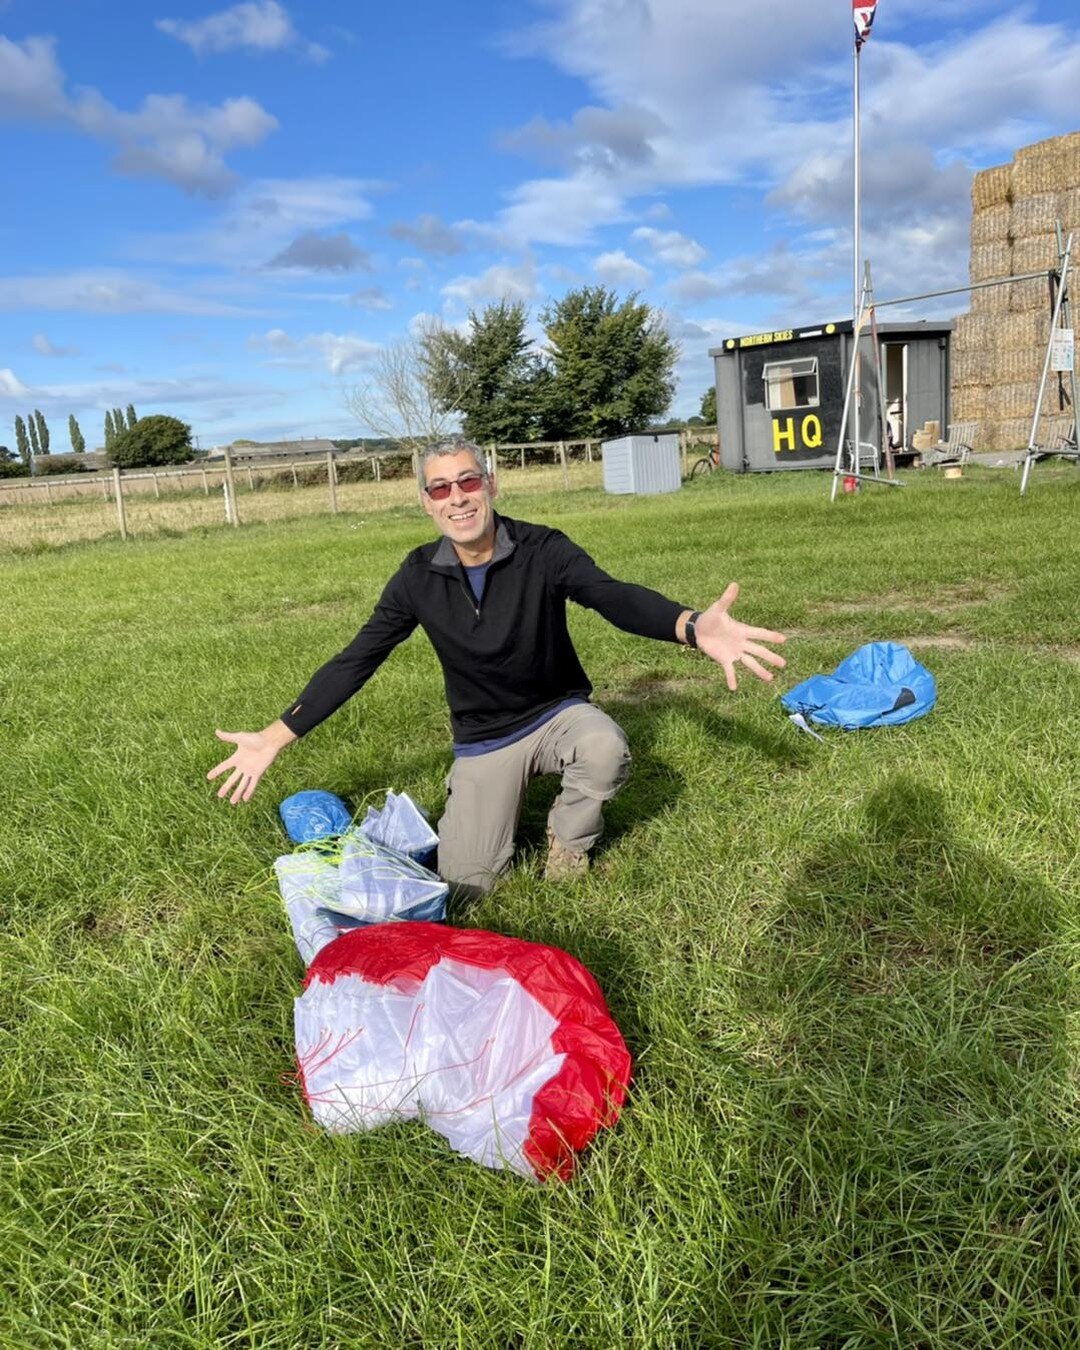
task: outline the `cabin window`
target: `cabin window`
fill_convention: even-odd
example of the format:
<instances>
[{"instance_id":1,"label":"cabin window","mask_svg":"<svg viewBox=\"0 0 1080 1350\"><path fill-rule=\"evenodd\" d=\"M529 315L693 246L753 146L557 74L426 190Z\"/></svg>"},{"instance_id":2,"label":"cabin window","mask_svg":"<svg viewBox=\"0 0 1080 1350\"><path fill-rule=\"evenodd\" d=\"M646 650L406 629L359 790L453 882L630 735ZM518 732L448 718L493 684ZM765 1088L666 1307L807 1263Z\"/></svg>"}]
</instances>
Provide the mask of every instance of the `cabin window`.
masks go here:
<instances>
[{"instance_id":1,"label":"cabin window","mask_svg":"<svg viewBox=\"0 0 1080 1350\"><path fill-rule=\"evenodd\" d=\"M766 408L771 411L777 411L819 406L819 388L818 359L814 356L783 362L768 363L764 366L763 374Z\"/></svg>"}]
</instances>

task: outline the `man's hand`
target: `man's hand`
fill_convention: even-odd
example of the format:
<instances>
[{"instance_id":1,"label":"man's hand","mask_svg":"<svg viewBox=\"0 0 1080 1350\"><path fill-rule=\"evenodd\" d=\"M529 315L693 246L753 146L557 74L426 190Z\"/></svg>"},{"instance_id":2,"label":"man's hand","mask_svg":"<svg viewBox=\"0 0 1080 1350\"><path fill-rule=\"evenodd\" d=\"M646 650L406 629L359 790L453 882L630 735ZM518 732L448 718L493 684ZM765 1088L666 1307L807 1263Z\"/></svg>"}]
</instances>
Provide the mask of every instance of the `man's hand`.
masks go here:
<instances>
[{"instance_id":1,"label":"man's hand","mask_svg":"<svg viewBox=\"0 0 1080 1350\"><path fill-rule=\"evenodd\" d=\"M696 624L697 647L723 668L728 688L733 691L737 688L735 665L740 661L755 677L770 683L774 675L760 663L783 669L786 665L785 660L762 643L783 644L787 639L782 633L746 625L733 618L729 612L739 593L738 583L732 582L718 600L702 612Z\"/></svg>"},{"instance_id":2,"label":"man's hand","mask_svg":"<svg viewBox=\"0 0 1080 1350\"><path fill-rule=\"evenodd\" d=\"M234 744L237 748L231 755L208 772L207 779L212 781L228 771L229 776L216 793L219 798L228 798L233 805L249 801L263 775L273 762L282 748L297 738L279 719L260 732L228 732L217 730L215 734L222 741Z\"/></svg>"}]
</instances>

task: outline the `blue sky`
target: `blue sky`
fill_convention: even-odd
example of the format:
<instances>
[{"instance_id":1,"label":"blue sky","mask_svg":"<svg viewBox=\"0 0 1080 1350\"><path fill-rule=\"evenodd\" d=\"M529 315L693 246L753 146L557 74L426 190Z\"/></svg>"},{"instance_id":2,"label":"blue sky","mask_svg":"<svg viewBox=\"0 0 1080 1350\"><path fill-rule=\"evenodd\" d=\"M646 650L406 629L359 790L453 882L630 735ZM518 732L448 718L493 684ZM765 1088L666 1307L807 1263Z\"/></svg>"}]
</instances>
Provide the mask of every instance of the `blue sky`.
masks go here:
<instances>
[{"instance_id":1,"label":"blue sky","mask_svg":"<svg viewBox=\"0 0 1080 1350\"><path fill-rule=\"evenodd\" d=\"M363 434L348 406L349 391L367 382L379 347L407 338L429 316L451 325L503 294L528 301L533 316L570 286L601 281L662 308L682 348L677 411L694 412L711 375L706 350L728 334L841 317L850 310L850 5L834 0L525 0L521 3L355 5L315 3L114 0L106 9L77 0L0 0L0 128L6 189L0 220L0 442L13 443L13 415L40 406L51 424L54 451L67 448L66 415L76 413L90 446L100 443L104 409L133 402L141 413L168 411L191 423L203 446L234 438ZM880 0L873 36L863 52L864 238L880 297L960 283L966 277L971 171L1006 160L1020 144L1080 127L1080 24L1073 5L982 0Z\"/></svg>"}]
</instances>

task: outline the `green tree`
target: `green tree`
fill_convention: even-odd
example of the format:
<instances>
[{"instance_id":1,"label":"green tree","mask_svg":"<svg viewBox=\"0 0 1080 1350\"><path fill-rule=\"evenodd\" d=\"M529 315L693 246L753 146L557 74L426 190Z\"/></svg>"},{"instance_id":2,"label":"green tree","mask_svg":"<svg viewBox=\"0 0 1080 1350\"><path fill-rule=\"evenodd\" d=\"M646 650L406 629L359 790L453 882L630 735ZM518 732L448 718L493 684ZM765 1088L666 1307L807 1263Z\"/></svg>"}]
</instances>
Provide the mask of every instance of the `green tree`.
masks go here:
<instances>
[{"instance_id":1,"label":"green tree","mask_svg":"<svg viewBox=\"0 0 1080 1350\"><path fill-rule=\"evenodd\" d=\"M41 455L46 456L50 454L50 435L48 426L40 409L35 409L33 417L36 424Z\"/></svg>"},{"instance_id":2,"label":"green tree","mask_svg":"<svg viewBox=\"0 0 1080 1350\"><path fill-rule=\"evenodd\" d=\"M542 311L541 320L547 337L551 376L544 394L544 420L549 438L603 438L643 429L666 412L674 393L674 366L680 349L667 332L661 315L632 294L621 303L616 293L602 286L587 286L571 291Z\"/></svg>"},{"instance_id":3,"label":"green tree","mask_svg":"<svg viewBox=\"0 0 1080 1350\"><path fill-rule=\"evenodd\" d=\"M717 406L715 385L710 385L702 396L700 408L700 417L709 425L714 427L717 423Z\"/></svg>"},{"instance_id":4,"label":"green tree","mask_svg":"<svg viewBox=\"0 0 1080 1350\"><path fill-rule=\"evenodd\" d=\"M115 436L109 451L109 462L122 468L173 464L186 462L192 455L191 430L189 425L170 415L152 415L138 419L134 427L123 430Z\"/></svg>"},{"instance_id":5,"label":"green tree","mask_svg":"<svg viewBox=\"0 0 1080 1350\"><path fill-rule=\"evenodd\" d=\"M119 408L113 408L113 423L115 436L118 436L127 429L123 410Z\"/></svg>"},{"instance_id":6,"label":"green tree","mask_svg":"<svg viewBox=\"0 0 1080 1350\"><path fill-rule=\"evenodd\" d=\"M138 420L133 403L128 403L126 411L127 430L133 428Z\"/></svg>"},{"instance_id":7,"label":"green tree","mask_svg":"<svg viewBox=\"0 0 1080 1350\"><path fill-rule=\"evenodd\" d=\"M104 421L104 447L106 451L110 451L114 442L116 434L113 422L112 410L106 410Z\"/></svg>"},{"instance_id":8,"label":"green tree","mask_svg":"<svg viewBox=\"0 0 1080 1350\"><path fill-rule=\"evenodd\" d=\"M69 435L73 453L78 454L82 454L85 450L85 441L82 433L74 414L69 414Z\"/></svg>"},{"instance_id":9,"label":"green tree","mask_svg":"<svg viewBox=\"0 0 1080 1350\"><path fill-rule=\"evenodd\" d=\"M469 312L467 333L439 328L426 334L422 344L423 367L438 406L445 412L460 411L466 436L480 443L513 443L538 439L540 432L539 392L547 374L525 331L528 315L525 303L505 300L487 306L481 315Z\"/></svg>"},{"instance_id":10,"label":"green tree","mask_svg":"<svg viewBox=\"0 0 1080 1350\"><path fill-rule=\"evenodd\" d=\"M16 415L15 420L16 445L18 454L24 466L29 468L31 463L31 453L25 424L21 415Z\"/></svg>"},{"instance_id":11,"label":"green tree","mask_svg":"<svg viewBox=\"0 0 1080 1350\"><path fill-rule=\"evenodd\" d=\"M41 453L37 422L33 413L27 416L27 425L29 434L31 454L31 461L39 457Z\"/></svg>"}]
</instances>

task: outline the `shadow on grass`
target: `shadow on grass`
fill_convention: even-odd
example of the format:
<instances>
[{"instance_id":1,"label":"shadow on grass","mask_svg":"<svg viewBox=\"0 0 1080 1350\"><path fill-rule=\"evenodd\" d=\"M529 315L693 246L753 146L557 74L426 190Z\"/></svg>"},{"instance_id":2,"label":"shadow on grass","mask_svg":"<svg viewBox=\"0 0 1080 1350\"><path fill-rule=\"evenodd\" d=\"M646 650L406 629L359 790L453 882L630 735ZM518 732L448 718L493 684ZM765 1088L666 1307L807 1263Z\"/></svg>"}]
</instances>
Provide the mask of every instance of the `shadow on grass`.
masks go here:
<instances>
[{"instance_id":1,"label":"shadow on grass","mask_svg":"<svg viewBox=\"0 0 1080 1350\"><path fill-rule=\"evenodd\" d=\"M746 1171L740 1204L748 1249L757 1260L733 1264L715 1295L715 1323L753 1327L762 1344L933 1345L1067 1344L1077 1314L1075 1198L1080 1175L1065 1018L1073 990L1059 898L1039 879L954 837L945 800L903 777L870 796L854 825L809 859L735 980L734 1017L747 1071Z\"/></svg>"}]
</instances>

